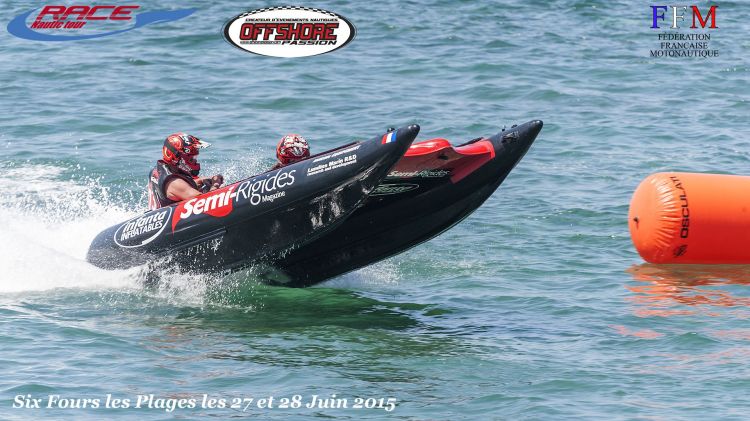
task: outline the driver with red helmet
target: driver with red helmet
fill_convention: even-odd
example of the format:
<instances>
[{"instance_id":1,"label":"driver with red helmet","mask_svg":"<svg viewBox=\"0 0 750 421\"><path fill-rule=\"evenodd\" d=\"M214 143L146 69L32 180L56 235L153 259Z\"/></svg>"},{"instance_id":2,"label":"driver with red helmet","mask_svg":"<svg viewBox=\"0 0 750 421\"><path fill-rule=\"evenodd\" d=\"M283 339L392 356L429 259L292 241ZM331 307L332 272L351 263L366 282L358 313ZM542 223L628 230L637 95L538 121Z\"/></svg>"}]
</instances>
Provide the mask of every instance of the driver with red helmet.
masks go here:
<instances>
[{"instance_id":1,"label":"driver with red helmet","mask_svg":"<svg viewBox=\"0 0 750 421\"><path fill-rule=\"evenodd\" d=\"M274 170L310 157L310 149L308 143L305 138L298 134L288 134L283 137L278 144L276 150L278 162L270 170Z\"/></svg>"},{"instance_id":2,"label":"driver with red helmet","mask_svg":"<svg viewBox=\"0 0 750 421\"><path fill-rule=\"evenodd\" d=\"M163 159L158 161L155 167L151 170L148 184L149 204L149 210L157 209L184 200L190 199L206 192L217 189L224 183L223 175L216 175L206 178L198 177L200 170L200 165L196 159L200 150L211 145L194 136L181 132L167 136L162 149Z\"/></svg>"}]
</instances>

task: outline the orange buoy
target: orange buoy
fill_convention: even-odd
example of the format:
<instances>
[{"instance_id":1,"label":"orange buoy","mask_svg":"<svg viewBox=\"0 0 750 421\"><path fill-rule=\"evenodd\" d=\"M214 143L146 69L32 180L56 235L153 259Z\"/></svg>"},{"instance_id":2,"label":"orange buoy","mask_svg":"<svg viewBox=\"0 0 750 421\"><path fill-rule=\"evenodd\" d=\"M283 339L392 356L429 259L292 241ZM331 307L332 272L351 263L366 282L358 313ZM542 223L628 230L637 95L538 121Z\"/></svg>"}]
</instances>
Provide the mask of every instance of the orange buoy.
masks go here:
<instances>
[{"instance_id":1,"label":"orange buoy","mask_svg":"<svg viewBox=\"0 0 750 421\"><path fill-rule=\"evenodd\" d=\"M729 175L689 173L658 173L651 175L641 182L632 196L629 212L629 227L632 240L640 256L649 263L700 264L750 264L750 177Z\"/></svg>"}]
</instances>

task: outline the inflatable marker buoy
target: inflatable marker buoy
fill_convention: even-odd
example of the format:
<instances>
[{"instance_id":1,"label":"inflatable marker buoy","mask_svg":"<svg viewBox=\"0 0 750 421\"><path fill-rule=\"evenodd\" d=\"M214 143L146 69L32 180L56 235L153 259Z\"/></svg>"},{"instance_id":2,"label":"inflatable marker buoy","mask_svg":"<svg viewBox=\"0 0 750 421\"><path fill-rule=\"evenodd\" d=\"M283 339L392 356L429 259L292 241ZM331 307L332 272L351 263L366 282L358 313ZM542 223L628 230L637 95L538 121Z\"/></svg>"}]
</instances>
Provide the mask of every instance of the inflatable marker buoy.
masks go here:
<instances>
[{"instance_id":1,"label":"inflatable marker buoy","mask_svg":"<svg viewBox=\"0 0 750 421\"><path fill-rule=\"evenodd\" d=\"M658 173L649 176L640 183L633 195L629 211L629 227L633 244L642 258L651 263L696 264L750 264L750 177L729 175L689 173Z\"/></svg>"}]
</instances>

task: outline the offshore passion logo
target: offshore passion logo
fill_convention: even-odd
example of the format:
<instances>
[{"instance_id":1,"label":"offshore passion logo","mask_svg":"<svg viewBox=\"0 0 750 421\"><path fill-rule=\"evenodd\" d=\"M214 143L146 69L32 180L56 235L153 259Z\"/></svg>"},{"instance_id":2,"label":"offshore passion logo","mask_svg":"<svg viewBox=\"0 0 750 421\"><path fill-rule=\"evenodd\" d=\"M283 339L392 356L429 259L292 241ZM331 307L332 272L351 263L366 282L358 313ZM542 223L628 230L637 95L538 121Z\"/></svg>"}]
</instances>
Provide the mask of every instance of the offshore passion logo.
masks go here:
<instances>
[{"instance_id":1,"label":"offshore passion logo","mask_svg":"<svg viewBox=\"0 0 750 421\"><path fill-rule=\"evenodd\" d=\"M248 201L252 207L265 202L272 202L279 198L286 196L285 188L294 184L296 170L280 171L264 178L245 181L196 197L178 204L172 219L172 231L174 231L178 223L195 215L205 214L220 218L231 214L234 208L234 203L240 203L240 201Z\"/></svg>"},{"instance_id":2,"label":"offshore passion logo","mask_svg":"<svg viewBox=\"0 0 750 421\"><path fill-rule=\"evenodd\" d=\"M342 16L325 10L293 6L284 6L253 10L235 17L225 24L223 32L226 40L242 50L256 54L277 57L304 57L327 53L343 47L355 37L356 31L354 25Z\"/></svg>"},{"instance_id":3,"label":"offshore passion logo","mask_svg":"<svg viewBox=\"0 0 750 421\"><path fill-rule=\"evenodd\" d=\"M15 17L7 26L8 32L16 37L39 41L67 41L98 38L123 33L149 24L169 22L184 18L194 13L197 9L186 9L171 11L158 11L146 12L133 15L141 6L135 5L48 5L43 7L30 24L26 22L37 9L33 9ZM123 29L122 24L129 24L134 18L136 23ZM60 35L60 33L72 33L75 35Z\"/></svg>"}]
</instances>

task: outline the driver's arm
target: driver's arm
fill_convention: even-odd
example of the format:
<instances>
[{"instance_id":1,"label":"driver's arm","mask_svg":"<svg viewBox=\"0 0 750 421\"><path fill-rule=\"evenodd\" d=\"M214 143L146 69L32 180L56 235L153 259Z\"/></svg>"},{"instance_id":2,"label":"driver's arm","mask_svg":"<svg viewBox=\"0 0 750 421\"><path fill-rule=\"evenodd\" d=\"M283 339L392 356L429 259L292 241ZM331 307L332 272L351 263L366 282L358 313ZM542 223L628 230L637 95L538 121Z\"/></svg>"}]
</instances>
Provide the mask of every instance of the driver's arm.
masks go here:
<instances>
[{"instance_id":1,"label":"driver's arm","mask_svg":"<svg viewBox=\"0 0 750 421\"><path fill-rule=\"evenodd\" d=\"M202 194L202 193L194 188L184 180L178 177L174 177L166 182L166 188L165 188L167 197L171 200L180 201L190 199Z\"/></svg>"}]
</instances>

